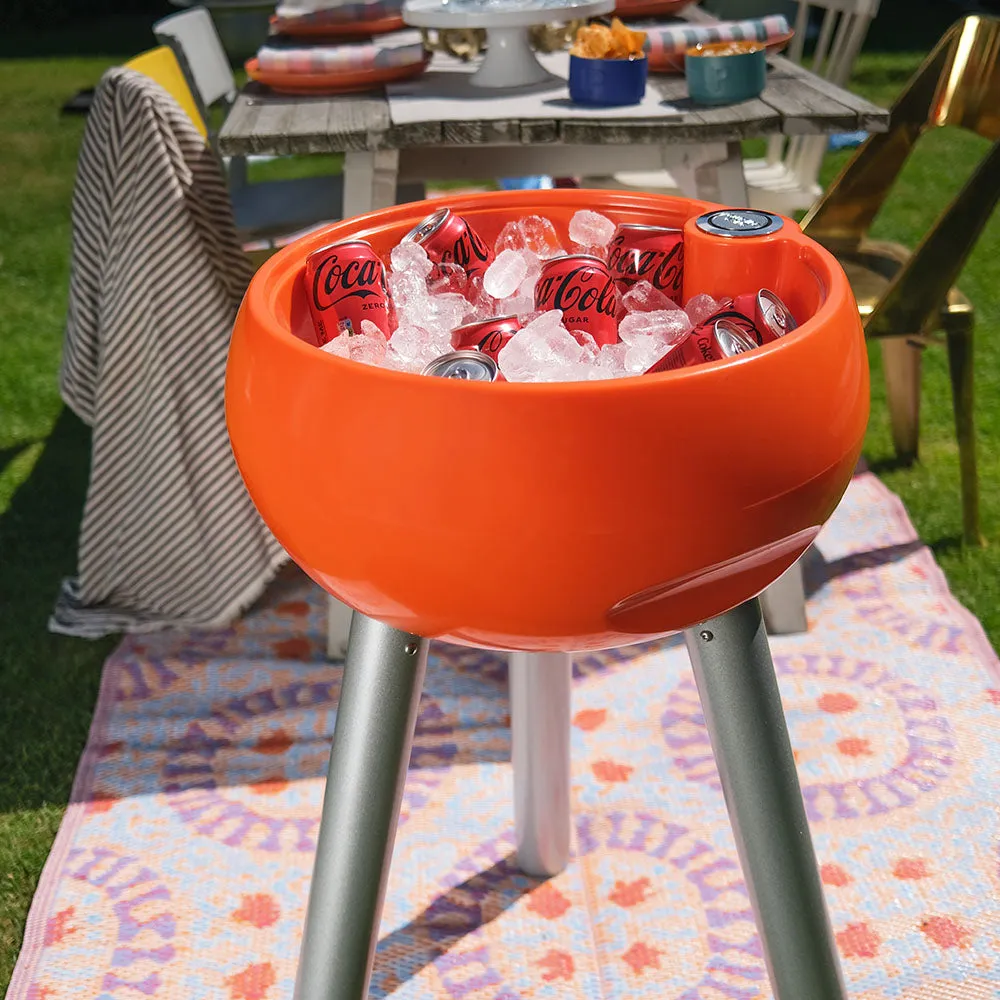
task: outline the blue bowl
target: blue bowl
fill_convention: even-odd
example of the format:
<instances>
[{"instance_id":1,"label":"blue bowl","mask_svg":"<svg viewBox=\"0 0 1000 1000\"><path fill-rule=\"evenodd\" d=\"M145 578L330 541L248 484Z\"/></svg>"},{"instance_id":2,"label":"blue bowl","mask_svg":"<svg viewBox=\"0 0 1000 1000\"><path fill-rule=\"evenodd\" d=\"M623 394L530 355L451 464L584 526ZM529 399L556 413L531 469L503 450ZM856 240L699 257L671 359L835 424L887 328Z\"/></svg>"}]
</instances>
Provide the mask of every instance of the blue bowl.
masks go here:
<instances>
[{"instance_id":1,"label":"blue bowl","mask_svg":"<svg viewBox=\"0 0 1000 1000\"><path fill-rule=\"evenodd\" d=\"M576 103L595 106L625 106L639 104L644 97L647 78L648 62L645 56L632 59L607 59L587 58L570 55L569 91L571 99Z\"/></svg>"},{"instance_id":2,"label":"blue bowl","mask_svg":"<svg viewBox=\"0 0 1000 1000\"><path fill-rule=\"evenodd\" d=\"M718 50L724 51L739 43L723 42L697 46L687 51L685 59L685 72L691 101L706 105L718 105L734 103L759 96L766 86L766 51L762 45L747 46L746 51L732 54L717 54Z\"/></svg>"}]
</instances>

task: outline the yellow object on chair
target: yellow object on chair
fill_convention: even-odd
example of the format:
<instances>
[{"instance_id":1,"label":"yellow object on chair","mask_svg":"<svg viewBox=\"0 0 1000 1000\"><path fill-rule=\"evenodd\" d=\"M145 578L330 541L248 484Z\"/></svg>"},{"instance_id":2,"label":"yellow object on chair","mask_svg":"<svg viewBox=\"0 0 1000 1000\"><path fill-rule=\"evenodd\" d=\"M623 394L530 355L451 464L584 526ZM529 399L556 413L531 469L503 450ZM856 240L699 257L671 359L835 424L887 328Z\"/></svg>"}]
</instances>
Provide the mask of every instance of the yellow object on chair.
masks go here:
<instances>
[{"instance_id":1,"label":"yellow object on chair","mask_svg":"<svg viewBox=\"0 0 1000 1000\"><path fill-rule=\"evenodd\" d=\"M124 64L126 68L139 72L153 80L171 95L189 117L202 136L207 140L207 128L204 120L174 52L168 46L160 46L135 57Z\"/></svg>"}]
</instances>

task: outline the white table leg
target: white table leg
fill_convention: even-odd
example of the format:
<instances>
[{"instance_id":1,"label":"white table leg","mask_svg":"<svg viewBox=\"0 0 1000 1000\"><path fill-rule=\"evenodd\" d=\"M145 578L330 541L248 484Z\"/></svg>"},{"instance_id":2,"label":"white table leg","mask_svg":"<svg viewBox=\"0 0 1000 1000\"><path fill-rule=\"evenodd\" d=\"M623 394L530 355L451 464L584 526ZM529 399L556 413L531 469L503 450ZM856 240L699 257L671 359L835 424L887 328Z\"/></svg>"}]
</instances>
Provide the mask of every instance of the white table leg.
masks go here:
<instances>
[{"instance_id":1,"label":"white table leg","mask_svg":"<svg viewBox=\"0 0 1000 1000\"><path fill-rule=\"evenodd\" d=\"M570 759L572 656L567 653L530 653L516 652L509 655L509 687L511 722L515 820L518 864L527 874L546 877L558 874L569 861L571 820L570 791L571 782Z\"/></svg>"},{"instance_id":2,"label":"white table leg","mask_svg":"<svg viewBox=\"0 0 1000 1000\"><path fill-rule=\"evenodd\" d=\"M399 150L385 150L369 151L346 151L344 166L344 217L349 218L395 204L399 162Z\"/></svg>"},{"instance_id":3,"label":"white table leg","mask_svg":"<svg viewBox=\"0 0 1000 1000\"><path fill-rule=\"evenodd\" d=\"M808 631L808 626L803 568L804 555L762 593L760 599L767 632L772 635L780 635L804 633Z\"/></svg>"},{"instance_id":4,"label":"white table leg","mask_svg":"<svg viewBox=\"0 0 1000 1000\"><path fill-rule=\"evenodd\" d=\"M724 159L714 156L699 163L694 156L689 163L671 167L671 172L682 193L686 196L737 207L749 206L749 198L743 171L741 143L737 142L725 143ZM705 149L717 148L717 144L713 144Z\"/></svg>"},{"instance_id":5,"label":"white table leg","mask_svg":"<svg viewBox=\"0 0 1000 1000\"><path fill-rule=\"evenodd\" d=\"M327 613L327 642L326 654L328 659L335 660L342 660L346 657L353 609L328 594Z\"/></svg>"}]
</instances>

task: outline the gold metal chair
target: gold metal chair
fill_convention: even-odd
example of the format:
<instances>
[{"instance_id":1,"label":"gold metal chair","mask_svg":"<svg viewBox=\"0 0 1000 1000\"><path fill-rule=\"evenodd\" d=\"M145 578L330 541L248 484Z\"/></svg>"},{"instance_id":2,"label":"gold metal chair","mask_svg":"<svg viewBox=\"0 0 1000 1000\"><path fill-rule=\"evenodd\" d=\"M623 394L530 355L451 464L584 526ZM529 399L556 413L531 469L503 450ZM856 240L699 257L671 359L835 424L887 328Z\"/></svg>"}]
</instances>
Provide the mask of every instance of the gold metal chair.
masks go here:
<instances>
[{"instance_id":1,"label":"gold metal chair","mask_svg":"<svg viewBox=\"0 0 1000 1000\"><path fill-rule=\"evenodd\" d=\"M849 275L868 337L881 339L894 447L899 458L913 461L918 451L921 351L943 332L948 354L960 462L964 537L968 544L981 545L973 399L973 307L953 285L1000 197L1000 19L970 15L950 28L893 105L890 130L869 139L802 222L808 234L834 252ZM897 244L869 240L866 234L917 141L928 129L945 125L962 127L993 141L993 146L965 185L913 251Z\"/></svg>"}]
</instances>

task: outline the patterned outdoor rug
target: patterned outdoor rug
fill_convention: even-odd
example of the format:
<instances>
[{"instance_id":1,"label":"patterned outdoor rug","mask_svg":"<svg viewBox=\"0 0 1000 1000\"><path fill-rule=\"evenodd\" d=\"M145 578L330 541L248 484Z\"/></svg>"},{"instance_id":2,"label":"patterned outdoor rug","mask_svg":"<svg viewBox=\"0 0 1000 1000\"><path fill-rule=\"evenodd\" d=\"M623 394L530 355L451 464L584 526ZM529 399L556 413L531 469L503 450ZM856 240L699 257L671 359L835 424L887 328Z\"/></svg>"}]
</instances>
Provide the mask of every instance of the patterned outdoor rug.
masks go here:
<instances>
[{"instance_id":1,"label":"patterned outdoor rug","mask_svg":"<svg viewBox=\"0 0 1000 1000\"><path fill-rule=\"evenodd\" d=\"M750 1000L770 996L686 654L677 640L578 658L573 733L576 858L564 874L544 884L519 875L512 861L512 800L504 658L440 644L433 649L383 921L372 994L375 998ZM130 638L108 662L94 725L70 807L38 890L9 998L16 1000L206 1000L290 999L340 672L321 659L323 606L319 590L289 574L255 613L229 632ZM996 659L976 622L951 598L930 553L919 544L900 504L871 475L861 475L823 535L808 637L775 640L773 646L834 927L853 999L978 1000L1000 996L1000 694Z\"/></svg>"}]
</instances>

